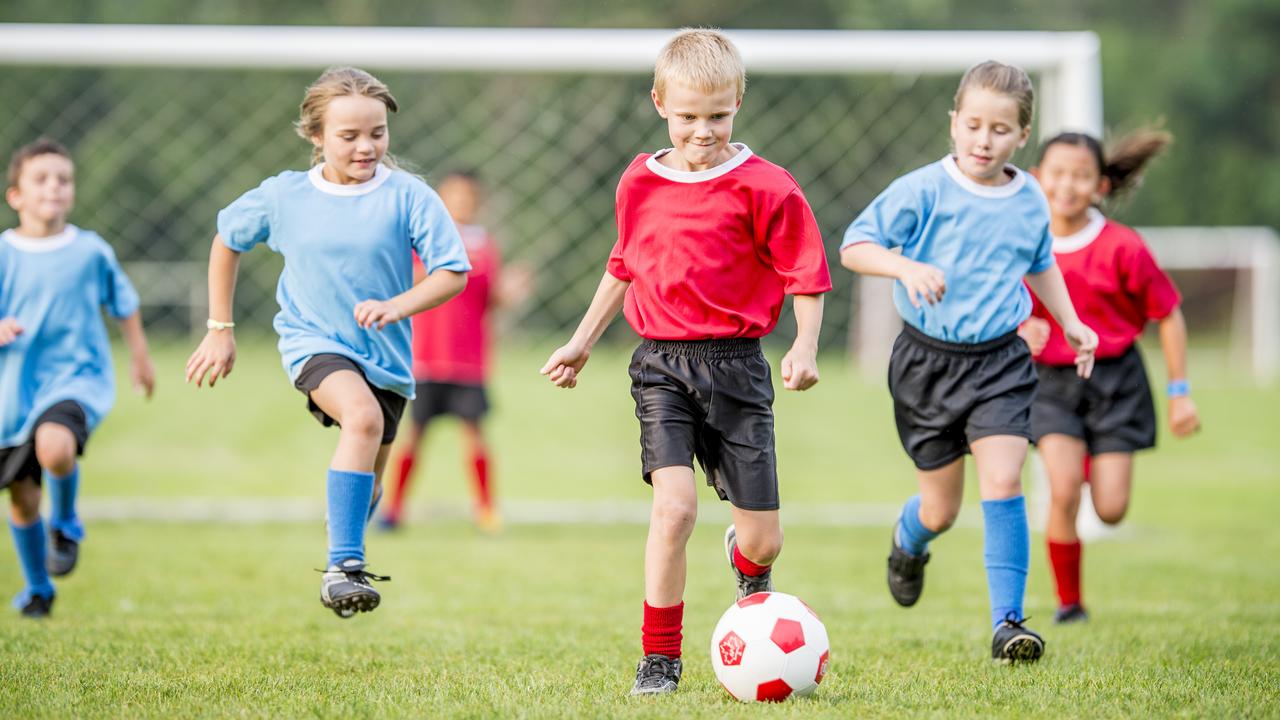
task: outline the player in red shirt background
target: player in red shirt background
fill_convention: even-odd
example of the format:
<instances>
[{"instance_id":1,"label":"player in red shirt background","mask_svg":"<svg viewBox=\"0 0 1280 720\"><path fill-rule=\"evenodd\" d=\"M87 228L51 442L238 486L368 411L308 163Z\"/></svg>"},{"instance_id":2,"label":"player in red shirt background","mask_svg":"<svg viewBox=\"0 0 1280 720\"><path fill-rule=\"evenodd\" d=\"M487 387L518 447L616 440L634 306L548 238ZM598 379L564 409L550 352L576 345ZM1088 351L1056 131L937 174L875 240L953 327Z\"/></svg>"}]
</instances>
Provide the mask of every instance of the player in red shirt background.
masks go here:
<instances>
[{"instance_id":1,"label":"player in red shirt background","mask_svg":"<svg viewBox=\"0 0 1280 720\"><path fill-rule=\"evenodd\" d=\"M1168 424L1173 435L1184 438L1198 429L1199 419L1186 376L1186 328L1176 287L1158 265L1140 236L1131 228L1104 217L1100 205L1136 185L1143 167L1171 141L1169 134L1148 128L1124 137L1106 155L1098 139L1078 133L1059 134L1044 145L1036 175L1049 202L1055 256L1082 321L1097 332L1099 339L1096 368L1088 381L1077 378L1073 363L1075 354L1042 304L1036 298L1032 316L1021 330L1036 358L1040 384L1032 415L1033 435L1049 476L1051 503L1046 536L1059 602L1055 623L1087 620L1081 594L1081 545L1075 527L1087 469L1093 504L1101 521L1112 525L1124 519L1130 500L1134 452L1155 446L1157 422L1146 371L1136 342L1148 321L1157 321L1168 376Z\"/></svg>"},{"instance_id":2,"label":"player in red shirt background","mask_svg":"<svg viewBox=\"0 0 1280 720\"><path fill-rule=\"evenodd\" d=\"M413 373L417 384L412 409L412 429L395 463L398 473L379 524L385 529L395 529L401 522L408 488L427 427L435 417L452 415L462 421L474 493L474 516L477 527L486 532L497 532L502 524L494 502L489 448L481 424L490 407L485 386L489 372L492 345L491 310L524 297L528 274L519 268L502 269L499 248L486 229L476 223L483 194L478 178L471 171L455 171L443 179L437 189L463 240L472 269L466 289L451 301L412 318L413 344ZM425 271L415 256L415 282Z\"/></svg>"}]
</instances>

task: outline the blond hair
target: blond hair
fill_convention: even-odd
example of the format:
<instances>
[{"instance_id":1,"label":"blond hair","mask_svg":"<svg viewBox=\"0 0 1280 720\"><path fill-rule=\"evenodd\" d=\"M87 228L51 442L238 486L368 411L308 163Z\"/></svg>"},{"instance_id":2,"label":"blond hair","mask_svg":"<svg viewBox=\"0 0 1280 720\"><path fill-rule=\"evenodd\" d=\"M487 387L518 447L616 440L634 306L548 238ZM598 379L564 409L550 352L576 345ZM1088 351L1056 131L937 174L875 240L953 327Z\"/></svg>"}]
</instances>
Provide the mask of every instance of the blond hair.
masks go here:
<instances>
[{"instance_id":1,"label":"blond hair","mask_svg":"<svg viewBox=\"0 0 1280 720\"><path fill-rule=\"evenodd\" d=\"M746 74L744 64L736 47L723 33L710 29L683 29L664 46L657 59L654 75L653 91L662 99L669 81L682 82L704 93L712 93L732 86L735 90L737 100L741 100L745 92Z\"/></svg>"},{"instance_id":2,"label":"blond hair","mask_svg":"<svg viewBox=\"0 0 1280 720\"><path fill-rule=\"evenodd\" d=\"M349 96L366 96L383 102L390 112L396 112L399 106L386 85L368 72L352 67L331 67L307 88L300 106L300 116L294 127L298 135L309 141L314 137L323 135L323 118L329 104L335 98ZM319 164L323 159L322 147L317 146L312 149L311 165ZM382 160L390 167L396 167L395 161L388 152Z\"/></svg>"},{"instance_id":3,"label":"blond hair","mask_svg":"<svg viewBox=\"0 0 1280 720\"><path fill-rule=\"evenodd\" d=\"M993 61L986 61L968 69L961 80L954 98L954 111L960 111L965 91L972 87L976 87L1011 96L1017 101L1019 126L1024 128L1029 127L1033 116L1034 93L1031 81L1026 72L1018 67Z\"/></svg>"}]
</instances>

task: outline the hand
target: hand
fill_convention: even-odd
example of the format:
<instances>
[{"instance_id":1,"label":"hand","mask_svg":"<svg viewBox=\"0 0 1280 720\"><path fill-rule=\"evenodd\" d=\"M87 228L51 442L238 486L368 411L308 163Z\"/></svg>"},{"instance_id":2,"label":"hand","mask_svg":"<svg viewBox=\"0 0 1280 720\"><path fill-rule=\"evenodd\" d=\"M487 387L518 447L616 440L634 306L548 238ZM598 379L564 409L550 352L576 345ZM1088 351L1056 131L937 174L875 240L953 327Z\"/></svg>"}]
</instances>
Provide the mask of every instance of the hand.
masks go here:
<instances>
[{"instance_id":1,"label":"hand","mask_svg":"<svg viewBox=\"0 0 1280 720\"><path fill-rule=\"evenodd\" d=\"M539 373L547 376L557 387L566 388L576 387L578 375L588 360L590 352L587 348L576 345L572 342L554 351Z\"/></svg>"},{"instance_id":2,"label":"hand","mask_svg":"<svg viewBox=\"0 0 1280 720\"><path fill-rule=\"evenodd\" d=\"M355 306L354 313L355 320L360 327L367 329L375 328L379 331L388 325L404 319L404 315L399 308L389 301L365 300Z\"/></svg>"},{"instance_id":3,"label":"hand","mask_svg":"<svg viewBox=\"0 0 1280 720\"><path fill-rule=\"evenodd\" d=\"M804 391L818 383L819 377L816 359L816 349L793 346L781 360L781 372L785 390Z\"/></svg>"},{"instance_id":4,"label":"hand","mask_svg":"<svg viewBox=\"0 0 1280 720\"><path fill-rule=\"evenodd\" d=\"M1050 323L1045 319L1033 316L1028 318L1018 329L1017 333L1027 344L1033 356L1039 355L1044 349L1047 344L1050 334Z\"/></svg>"},{"instance_id":5,"label":"hand","mask_svg":"<svg viewBox=\"0 0 1280 720\"><path fill-rule=\"evenodd\" d=\"M0 318L0 348L10 344L23 332L23 328L18 324L16 318L10 317L6 318Z\"/></svg>"},{"instance_id":6,"label":"hand","mask_svg":"<svg viewBox=\"0 0 1280 720\"><path fill-rule=\"evenodd\" d=\"M1192 399L1188 396L1170 398L1168 408L1169 426L1172 433L1177 437L1183 438L1191 435L1200 429L1200 423L1196 406Z\"/></svg>"},{"instance_id":7,"label":"hand","mask_svg":"<svg viewBox=\"0 0 1280 720\"><path fill-rule=\"evenodd\" d=\"M213 387L219 377L227 377L233 368L236 352L234 337L230 330L210 330L186 364L186 382L190 383L194 378L198 387L201 386L206 373L209 373L209 387Z\"/></svg>"},{"instance_id":8,"label":"hand","mask_svg":"<svg viewBox=\"0 0 1280 720\"><path fill-rule=\"evenodd\" d=\"M1091 375L1095 360L1095 355L1098 344L1098 338L1095 332L1077 320L1063 326L1064 336L1068 343L1077 354L1074 360L1079 377L1086 379Z\"/></svg>"},{"instance_id":9,"label":"hand","mask_svg":"<svg viewBox=\"0 0 1280 720\"><path fill-rule=\"evenodd\" d=\"M921 299L932 305L942 300L946 287L944 273L939 268L923 263L907 260L905 266L898 276L898 280L902 282L908 294L908 298L914 307L921 308Z\"/></svg>"},{"instance_id":10,"label":"hand","mask_svg":"<svg viewBox=\"0 0 1280 720\"><path fill-rule=\"evenodd\" d=\"M151 359L148 354L144 353L131 358L131 379L135 391L144 394L145 398L149 400L154 392L155 382L155 370Z\"/></svg>"}]
</instances>

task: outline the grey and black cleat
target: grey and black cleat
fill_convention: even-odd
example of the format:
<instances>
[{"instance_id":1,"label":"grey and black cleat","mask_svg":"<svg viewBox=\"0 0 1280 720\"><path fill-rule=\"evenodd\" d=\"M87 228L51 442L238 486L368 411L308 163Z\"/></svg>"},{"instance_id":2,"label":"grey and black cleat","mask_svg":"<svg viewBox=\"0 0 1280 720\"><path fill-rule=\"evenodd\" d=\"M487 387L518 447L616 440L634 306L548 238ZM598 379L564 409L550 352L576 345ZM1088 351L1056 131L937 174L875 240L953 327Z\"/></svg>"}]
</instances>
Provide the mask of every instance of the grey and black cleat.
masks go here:
<instances>
[{"instance_id":1,"label":"grey and black cleat","mask_svg":"<svg viewBox=\"0 0 1280 720\"><path fill-rule=\"evenodd\" d=\"M1061 624L1080 623L1088 620L1088 614L1082 605L1078 603L1060 607L1056 610L1053 621L1056 624Z\"/></svg>"},{"instance_id":2,"label":"grey and black cleat","mask_svg":"<svg viewBox=\"0 0 1280 720\"><path fill-rule=\"evenodd\" d=\"M329 567L323 573L320 597L322 604L333 611L341 618L349 618L360 612L368 612L374 610L380 604L380 594L371 586L370 581L390 581L390 577L367 572L363 560L347 559Z\"/></svg>"},{"instance_id":3,"label":"grey and black cleat","mask_svg":"<svg viewBox=\"0 0 1280 720\"><path fill-rule=\"evenodd\" d=\"M641 659L637 667L635 683L629 695L633 696L642 695L651 695L671 693L676 691L682 674L682 663L681 659L659 654L650 654Z\"/></svg>"},{"instance_id":4,"label":"grey and black cleat","mask_svg":"<svg viewBox=\"0 0 1280 720\"><path fill-rule=\"evenodd\" d=\"M48 572L55 577L61 577L69 574L77 566L79 542L69 537L57 529L49 529L49 551L46 563Z\"/></svg>"},{"instance_id":5,"label":"grey and black cleat","mask_svg":"<svg viewBox=\"0 0 1280 720\"><path fill-rule=\"evenodd\" d=\"M19 608L20 614L24 617L35 619L43 619L51 616L51 611L55 596L45 596L32 594L26 597Z\"/></svg>"},{"instance_id":6,"label":"grey and black cleat","mask_svg":"<svg viewBox=\"0 0 1280 720\"><path fill-rule=\"evenodd\" d=\"M1022 625L1027 619L1018 619L1012 612L995 628L992 644L992 659L1000 664L1033 663L1039 660L1044 652L1045 643L1038 634Z\"/></svg>"},{"instance_id":7,"label":"grey and black cleat","mask_svg":"<svg viewBox=\"0 0 1280 720\"><path fill-rule=\"evenodd\" d=\"M772 592L774 588L771 577L771 569L758 576L746 575L739 569L734 561L734 551L736 547L736 529L734 525L730 525L726 530L724 537L725 552L728 563L736 578L738 587L737 596L739 600L750 595L761 592Z\"/></svg>"},{"instance_id":8,"label":"grey and black cleat","mask_svg":"<svg viewBox=\"0 0 1280 720\"><path fill-rule=\"evenodd\" d=\"M926 551L921 556L914 555L901 548L898 543L898 524L894 523L891 552L887 562L887 580L890 593L896 602L903 607L910 607L917 602L922 592L924 580L924 567L930 559L930 553Z\"/></svg>"}]
</instances>

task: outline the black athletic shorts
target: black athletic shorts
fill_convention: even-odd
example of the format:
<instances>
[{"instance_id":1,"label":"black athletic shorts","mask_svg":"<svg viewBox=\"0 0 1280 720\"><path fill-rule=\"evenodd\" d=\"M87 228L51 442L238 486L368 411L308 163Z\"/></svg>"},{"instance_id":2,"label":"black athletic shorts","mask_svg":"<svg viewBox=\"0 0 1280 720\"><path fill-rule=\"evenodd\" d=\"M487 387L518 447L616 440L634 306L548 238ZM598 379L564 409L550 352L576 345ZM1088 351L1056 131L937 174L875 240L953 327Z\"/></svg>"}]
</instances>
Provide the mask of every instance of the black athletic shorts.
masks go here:
<instances>
[{"instance_id":1,"label":"black athletic shorts","mask_svg":"<svg viewBox=\"0 0 1280 720\"><path fill-rule=\"evenodd\" d=\"M919 470L931 470L945 466L969 452L971 443L983 437L1006 434L1031 439L1030 413L1037 386L1036 373L1027 344L1013 332L986 342L971 344L948 343L931 337L907 324L894 343L888 375L898 433L904 448Z\"/></svg>"},{"instance_id":2,"label":"black athletic shorts","mask_svg":"<svg viewBox=\"0 0 1280 720\"><path fill-rule=\"evenodd\" d=\"M75 437L77 445L77 455L82 455L89 436L86 414L80 404L70 399L56 403L41 414L33 427L31 438L25 443L16 447L0 448L0 490L16 481L29 478L38 483L42 483L42 470L38 462L35 450L35 430L45 423L53 423L61 425L69 429Z\"/></svg>"},{"instance_id":3,"label":"black athletic shorts","mask_svg":"<svg viewBox=\"0 0 1280 720\"><path fill-rule=\"evenodd\" d=\"M416 383L416 396L412 403L412 418L415 424L425 425L433 418L444 415L451 415L469 422L479 422L487 413L490 407L484 385L427 381Z\"/></svg>"},{"instance_id":4,"label":"black athletic shorts","mask_svg":"<svg viewBox=\"0 0 1280 720\"><path fill-rule=\"evenodd\" d=\"M1142 357L1135 344L1119 357L1097 360L1090 378L1086 380L1079 378L1073 366L1037 365L1040 386L1032 411L1032 428L1035 441L1055 432L1084 440L1091 455L1112 452L1132 452L1155 446L1157 425L1155 408Z\"/></svg>"},{"instance_id":5,"label":"black athletic shorts","mask_svg":"<svg viewBox=\"0 0 1280 720\"><path fill-rule=\"evenodd\" d=\"M307 360L295 381L295 387L308 397L307 407L313 416L326 427L339 424L311 400L310 393L316 389L326 377L336 371L347 370L355 372L364 378L364 373L356 363L348 358L335 354L317 354ZM399 422L407 403L406 398L394 392L371 385L365 381L381 408L384 424L381 442L384 445L391 443L396 436Z\"/></svg>"},{"instance_id":6,"label":"black athletic shorts","mask_svg":"<svg viewBox=\"0 0 1280 720\"><path fill-rule=\"evenodd\" d=\"M695 457L720 498L745 510L773 510L779 508L772 405L774 397L770 368L757 339L736 338L698 341L644 341L633 354L629 370L637 416L640 421L643 477L650 484L652 471L669 466L692 466Z\"/></svg>"}]
</instances>

